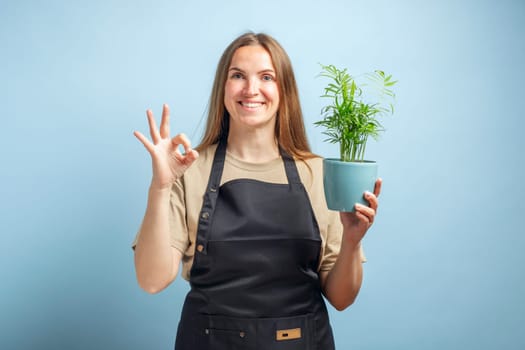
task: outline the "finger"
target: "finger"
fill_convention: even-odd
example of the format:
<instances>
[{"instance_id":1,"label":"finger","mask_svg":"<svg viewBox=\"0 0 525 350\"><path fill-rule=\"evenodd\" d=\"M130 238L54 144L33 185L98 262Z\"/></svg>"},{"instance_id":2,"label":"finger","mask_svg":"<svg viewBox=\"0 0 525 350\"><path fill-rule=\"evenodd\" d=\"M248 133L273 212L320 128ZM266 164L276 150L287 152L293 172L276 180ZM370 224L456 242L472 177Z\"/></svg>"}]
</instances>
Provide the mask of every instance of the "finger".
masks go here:
<instances>
[{"instance_id":1,"label":"finger","mask_svg":"<svg viewBox=\"0 0 525 350\"><path fill-rule=\"evenodd\" d=\"M382 179L380 178L378 178L375 183L374 190L374 194L377 198L380 194L382 185Z\"/></svg>"},{"instance_id":2,"label":"finger","mask_svg":"<svg viewBox=\"0 0 525 350\"><path fill-rule=\"evenodd\" d=\"M153 144L157 144L160 140L160 136L157 127L152 111L148 109L146 113L147 113L149 127L150 129L150 133Z\"/></svg>"},{"instance_id":3,"label":"finger","mask_svg":"<svg viewBox=\"0 0 525 350\"><path fill-rule=\"evenodd\" d=\"M185 154L186 155L182 155L178 152L175 152L173 155L181 164L188 165L188 166L194 162L198 157L198 152L194 150L191 150L191 151Z\"/></svg>"},{"instance_id":4,"label":"finger","mask_svg":"<svg viewBox=\"0 0 525 350\"><path fill-rule=\"evenodd\" d=\"M199 154L197 151L193 150L192 150L186 155L188 159L192 162L198 158Z\"/></svg>"},{"instance_id":5,"label":"finger","mask_svg":"<svg viewBox=\"0 0 525 350\"><path fill-rule=\"evenodd\" d=\"M379 203L378 198L373 194L367 191L364 194L364 199L369 202L369 207L373 209L373 210L377 210Z\"/></svg>"},{"instance_id":6,"label":"finger","mask_svg":"<svg viewBox=\"0 0 525 350\"><path fill-rule=\"evenodd\" d=\"M179 147L177 146L182 145L186 154L192 151L191 144L190 140L189 140L185 134L182 133L177 135L172 139L172 143L175 147Z\"/></svg>"},{"instance_id":7,"label":"finger","mask_svg":"<svg viewBox=\"0 0 525 350\"><path fill-rule=\"evenodd\" d=\"M148 151L148 152L152 153L153 151L153 144L141 133L137 131L133 131L135 132L133 133L137 139L141 142Z\"/></svg>"},{"instance_id":8,"label":"finger","mask_svg":"<svg viewBox=\"0 0 525 350\"><path fill-rule=\"evenodd\" d=\"M368 221L369 224L372 224L374 220L375 216L375 210L371 208L358 203L356 203L355 206L355 213L357 217L361 220Z\"/></svg>"},{"instance_id":9,"label":"finger","mask_svg":"<svg viewBox=\"0 0 525 350\"><path fill-rule=\"evenodd\" d=\"M166 104L164 104L163 107L162 117L161 121L160 130L160 137L163 138L169 138L170 129L169 122L170 115L169 114L169 106Z\"/></svg>"},{"instance_id":10,"label":"finger","mask_svg":"<svg viewBox=\"0 0 525 350\"><path fill-rule=\"evenodd\" d=\"M358 212L356 212L355 215L358 221L365 223L369 226L372 225L373 221L367 216L362 213Z\"/></svg>"},{"instance_id":11,"label":"finger","mask_svg":"<svg viewBox=\"0 0 525 350\"><path fill-rule=\"evenodd\" d=\"M355 204L356 213L360 213L368 217L373 217L375 214L375 210L372 208L362 204L358 203Z\"/></svg>"}]
</instances>

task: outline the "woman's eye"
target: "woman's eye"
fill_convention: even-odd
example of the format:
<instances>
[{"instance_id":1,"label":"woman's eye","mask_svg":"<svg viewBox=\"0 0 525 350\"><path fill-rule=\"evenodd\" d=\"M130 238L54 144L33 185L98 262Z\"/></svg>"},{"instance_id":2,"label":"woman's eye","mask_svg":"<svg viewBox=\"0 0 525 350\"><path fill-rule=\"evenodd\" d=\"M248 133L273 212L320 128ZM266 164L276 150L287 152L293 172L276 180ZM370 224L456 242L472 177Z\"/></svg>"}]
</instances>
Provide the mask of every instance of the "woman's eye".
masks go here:
<instances>
[{"instance_id":1,"label":"woman's eye","mask_svg":"<svg viewBox=\"0 0 525 350\"><path fill-rule=\"evenodd\" d=\"M243 77L241 73L233 73L231 76L232 79L242 79Z\"/></svg>"},{"instance_id":2,"label":"woman's eye","mask_svg":"<svg viewBox=\"0 0 525 350\"><path fill-rule=\"evenodd\" d=\"M274 79L274 77L270 75L266 75L268 74L264 75L263 75L262 79L265 81L273 81Z\"/></svg>"}]
</instances>

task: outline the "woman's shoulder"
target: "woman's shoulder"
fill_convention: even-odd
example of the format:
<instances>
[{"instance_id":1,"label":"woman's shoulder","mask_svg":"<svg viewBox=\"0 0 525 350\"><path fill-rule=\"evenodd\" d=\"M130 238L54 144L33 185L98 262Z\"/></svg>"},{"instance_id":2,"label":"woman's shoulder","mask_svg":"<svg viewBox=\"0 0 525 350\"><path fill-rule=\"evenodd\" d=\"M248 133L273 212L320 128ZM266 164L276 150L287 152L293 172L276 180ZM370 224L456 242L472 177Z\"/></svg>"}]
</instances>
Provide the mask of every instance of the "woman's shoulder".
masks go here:
<instances>
[{"instance_id":1,"label":"woman's shoulder","mask_svg":"<svg viewBox=\"0 0 525 350\"><path fill-rule=\"evenodd\" d=\"M323 158L319 156L315 155L312 155L311 157L304 160L303 162L313 167L317 167L317 168L321 167L322 169Z\"/></svg>"},{"instance_id":2,"label":"woman's shoulder","mask_svg":"<svg viewBox=\"0 0 525 350\"><path fill-rule=\"evenodd\" d=\"M323 158L318 156L313 156L313 157L301 160L296 159L296 162L299 174L303 183L307 189L317 188L321 185L322 187L323 163Z\"/></svg>"},{"instance_id":3,"label":"woman's shoulder","mask_svg":"<svg viewBox=\"0 0 525 350\"><path fill-rule=\"evenodd\" d=\"M323 162L323 158L319 156L315 155L312 156L312 157L304 159L297 159L295 160L300 172L309 171L314 173L315 174L320 171L322 172Z\"/></svg>"}]
</instances>

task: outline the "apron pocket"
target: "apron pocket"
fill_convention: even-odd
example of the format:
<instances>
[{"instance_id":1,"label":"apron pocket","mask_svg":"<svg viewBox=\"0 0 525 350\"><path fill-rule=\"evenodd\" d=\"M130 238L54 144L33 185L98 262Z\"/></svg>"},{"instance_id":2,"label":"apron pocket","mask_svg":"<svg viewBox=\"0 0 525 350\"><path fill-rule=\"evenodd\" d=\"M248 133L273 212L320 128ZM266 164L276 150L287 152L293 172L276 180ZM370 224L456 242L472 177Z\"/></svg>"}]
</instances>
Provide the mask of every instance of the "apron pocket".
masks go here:
<instances>
[{"instance_id":1,"label":"apron pocket","mask_svg":"<svg viewBox=\"0 0 525 350\"><path fill-rule=\"evenodd\" d=\"M246 332L242 330L235 330L221 329L209 328L205 330L205 335L209 338L208 340L211 346L210 348L223 350L241 349L245 349L249 347Z\"/></svg>"},{"instance_id":2,"label":"apron pocket","mask_svg":"<svg viewBox=\"0 0 525 350\"><path fill-rule=\"evenodd\" d=\"M315 334L314 319L312 314L307 314L298 316L280 318L260 319L258 323L257 341L258 349L273 350L315 350Z\"/></svg>"},{"instance_id":3,"label":"apron pocket","mask_svg":"<svg viewBox=\"0 0 525 350\"><path fill-rule=\"evenodd\" d=\"M218 316L208 316L204 315L199 317L195 325L197 333L195 338L196 344L195 350L199 349L208 350L256 350L255 343L255 329L253 320Z\"/></svg>"},{"instance_id":4,"label":"apron pocket","mask_svg":"<svg viewBox=\"0 0 525 350\"><path fill-rule=\"evenodd\" d=\"M236 318L219 316L203 315L195 319L194 328L195 349L204 350L299 350L317 350L315 344L316 334L314 316L311 314L297 316L277 318Z\"/></svg>"}]
</instances>

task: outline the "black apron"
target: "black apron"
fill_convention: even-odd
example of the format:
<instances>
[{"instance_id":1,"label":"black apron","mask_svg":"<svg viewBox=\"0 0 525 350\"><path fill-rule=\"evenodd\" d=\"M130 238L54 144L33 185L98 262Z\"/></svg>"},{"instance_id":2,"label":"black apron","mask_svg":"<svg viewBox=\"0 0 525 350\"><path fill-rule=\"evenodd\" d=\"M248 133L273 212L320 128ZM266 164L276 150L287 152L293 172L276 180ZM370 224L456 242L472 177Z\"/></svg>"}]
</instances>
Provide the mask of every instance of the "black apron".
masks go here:
<instances>
[{"instance_id":1,"label":"black apron","mask_svg":"<svg viewBox=\"0 0 525 350\"><path fill-rule=\"evenodd\" d=\"M306 191L300 180L295 162L291 157L280 150L289 184L273 184L250 179L237 179L228 182L219 187L226 153L226 141L221 141L216 151L208 185L205 194L197 232L195 256L190 274L191 289L186 297L177 333L175 350L334 350L334 342L326 308L321 292L318 268L321 243L320 232Z\"/></svg>"}]
</instances>

